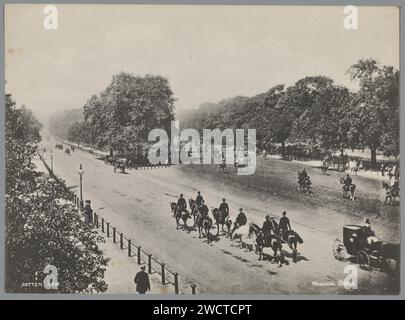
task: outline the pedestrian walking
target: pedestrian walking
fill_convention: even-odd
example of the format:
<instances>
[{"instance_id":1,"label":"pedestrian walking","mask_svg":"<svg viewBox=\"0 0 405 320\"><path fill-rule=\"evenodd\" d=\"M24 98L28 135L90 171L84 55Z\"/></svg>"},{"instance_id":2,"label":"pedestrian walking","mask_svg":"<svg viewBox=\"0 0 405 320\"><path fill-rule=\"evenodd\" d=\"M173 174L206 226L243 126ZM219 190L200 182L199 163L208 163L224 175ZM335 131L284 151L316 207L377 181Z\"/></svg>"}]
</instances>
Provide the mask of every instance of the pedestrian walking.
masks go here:
<instances>
[{"instance_id":1,"label":"pedestrian walking","mask_svg":"<svg viewBox=\"0 0 405 320\"><path fill-rule=\"evenodd\" d=\"M141 269L141 271L136 274L134 280L135 285L136 283L136 291L140 294L144 294L148 291L150 291L150 283L148 274L145 271L146 266L142 266Z\"/></svg>"}]
</instances>

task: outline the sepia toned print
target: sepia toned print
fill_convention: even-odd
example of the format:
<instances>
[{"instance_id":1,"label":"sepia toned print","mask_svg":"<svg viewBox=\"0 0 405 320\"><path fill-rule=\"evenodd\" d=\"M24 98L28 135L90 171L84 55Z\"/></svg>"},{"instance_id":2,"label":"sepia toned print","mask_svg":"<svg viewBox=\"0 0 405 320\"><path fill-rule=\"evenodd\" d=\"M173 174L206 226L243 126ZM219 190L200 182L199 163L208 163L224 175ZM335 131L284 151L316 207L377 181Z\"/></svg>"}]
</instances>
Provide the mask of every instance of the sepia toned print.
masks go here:
<instances>
[{"instance_id":1,"label":"sepia toned print","mask_svg":"<svg viewBox=\"0 0 405 320\"><path fill-rule=\"evenodd\" d=\"M7 293L143 294L344 295L398 295L400 283L399 8L386 6L245 6L6 4L5 9L5 87L6 195L5 288Z\"/></svg>"}]
</instances>

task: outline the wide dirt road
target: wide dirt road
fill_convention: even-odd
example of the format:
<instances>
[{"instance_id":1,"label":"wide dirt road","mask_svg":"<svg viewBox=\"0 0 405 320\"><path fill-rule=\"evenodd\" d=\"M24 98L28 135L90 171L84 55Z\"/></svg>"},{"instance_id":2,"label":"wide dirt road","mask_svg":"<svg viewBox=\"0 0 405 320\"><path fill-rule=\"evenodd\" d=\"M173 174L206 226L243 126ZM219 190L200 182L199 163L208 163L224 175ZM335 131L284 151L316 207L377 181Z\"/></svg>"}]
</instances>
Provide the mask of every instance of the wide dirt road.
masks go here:
<instances>
[{"instance_id":1,"label":"wide dirt road","mask_svg":"<svg viewBox=\"0 0 405 320\"><path fill-rule=\"evenodd\" d=\"M60 150L54 150L53 165L55 174L64 179L69 187L78 194L79 177L78 172L80 162L85 172L83 178L84 199L92 199L93 209L133 240L166 264L172 270L180 273L181 286L186 287L193 283L197 283L198 293L223 294L318 294L322 293L357 294L380 294L393 293L394 284L390 276L378 271L365 271L358 268L359 290L351 292L344 289L342 285L332 285L345 279L344 268L347 264L334 260L331 250L333 240L341 235L342 225L351 222L330 213L328 224L311 218L312 212L304 208L300 210L288 210L288 203L267 197L262 199L253 198L240 192L233 192L205 179L192 179L186 174L175 167L149 170L129 170L127 174L113 173L113 166L108 166L90 154L77 150L69 157ZM169 209L169 201L176 201L175 195L183 193L187 199L195 196L197 190L201 190L208 206L218 206L222 197L226 197L233 217L240 206L246 208L249 218L258 223L262 224L264 212L270 210L277 214L283 209L287 208L295 230L302 236L305 242L298 250L300 254L300 261L294 264L289 257L290 264L280 268L267 261L258 261L256 253L243 251L236 242L232 242L224 236L214 243L207 244L205 239L198 239L197 232L188 233L181 230L177 230ZM45 143L49 149L54 146L54 141L49 141ZM45 155L45 159L50 163L49 150ZM323 286L313 285L313 282L323 283ZM132 273L137 270L127 270Z\"/></svg>"}]
</instances>

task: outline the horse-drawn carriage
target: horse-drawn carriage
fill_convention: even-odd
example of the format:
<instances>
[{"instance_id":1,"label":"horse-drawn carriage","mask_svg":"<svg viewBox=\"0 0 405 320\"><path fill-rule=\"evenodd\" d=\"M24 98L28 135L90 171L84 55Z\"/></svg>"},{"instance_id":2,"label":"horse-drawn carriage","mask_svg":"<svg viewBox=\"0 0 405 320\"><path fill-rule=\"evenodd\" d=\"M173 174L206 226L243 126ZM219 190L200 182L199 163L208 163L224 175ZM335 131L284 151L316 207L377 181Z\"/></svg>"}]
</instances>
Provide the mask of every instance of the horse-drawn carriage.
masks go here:
<instances>
[{"instance_id":1,"label":"horse-drawn carriage","mask_svg":"<svg viewBox=\"0 0 405 320\"><path fill-rule=\"evenodd\" d=\"M57 143L55 145L56 150L57 149L63 150L63 144Z\"/></svg>"},{"instance_id":2,"label":"horse-drawn carriage","mask_svg":"<svg viewBox=\"0 0 405 320\"><path fill-rule=\"evenodd\" d=\"M116 169L121 169L119 170L123 173L125 173L125 168L127 167L128 163L127 159L116 157L118 156L107 155L106 157L105 155L104 162L105 164L109 164L113 166L114 166L114 172L116 172Z\"/></svg>"},{"instance_id":3,"label":"horse-drawn carriage","mask_svg":"<svg viewBox=\"0 0 405 320\"><path fill-rule=\"evenodd\" d=\"M363 268L376 267L381 269L392 275L397 275L399 268L399 244L386 243L374 237L370 242L365 227L356 225L345 225L343 228L343 244L341 240L337 239L333 242L333 254L336 259L340 261L352 261L357 263Z\"/></svg>"}]
</instances>

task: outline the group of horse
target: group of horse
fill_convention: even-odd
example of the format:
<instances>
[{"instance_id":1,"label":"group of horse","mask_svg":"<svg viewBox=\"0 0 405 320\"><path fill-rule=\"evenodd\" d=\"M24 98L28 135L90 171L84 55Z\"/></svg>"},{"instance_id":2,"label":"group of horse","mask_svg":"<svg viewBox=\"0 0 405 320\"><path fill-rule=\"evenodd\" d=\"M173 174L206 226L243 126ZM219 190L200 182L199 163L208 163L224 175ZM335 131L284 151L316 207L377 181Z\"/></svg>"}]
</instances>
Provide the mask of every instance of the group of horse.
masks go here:
<instances>
[{"instance_id":1,"label":"group of horse","mask_svg":"<svg viewBox=\"0 0 405 320\"><path fill-rule=\"evenodd\" d=\"M71 151L73 152L75 151L75 147L73 146L66 146L64 150L64 154L69 156L71 155ZM55 145L56 150L57 149L63 150L63 144L57 143Z\"/></svg>"},{"instance_id":2,"label":"group of horse","mask_svg":"<svg viewBox=\"0 0 405 320\"><path fill-rule=\"evenodd\" d=\"M298 245L303 243L302 238L293 230L282 232L276 223L274 228L269 233L269 229L265 232L256 224L252 222L247 222L244 225L234 224L229 215L216 208L211 209L212 219L209 215L203 215L199 212L199 208L193 198L188 201L190 209L177 207L176 202L170 202L170 206L171 212L176 221L176 229L182 228L189 233L197 228L200 239L206 237L209 244L214 236L211 232L212 227L215 222L217 231L215 237L218 238L220 230L225 233L225 237L230 238L230 240L239 239L241 248L245 239L252 239L252 245L246 245L246 251L250 248L256 252L259 256L259 261L267 257L271 260L278 263L281 268L282 263L287 263L284 257L283 245L287 245L292 251L292 258L293 262L297 262L297 249ZM189 226L187 222L189 218L194 220L193 225ZM267 251L268 248L271 252ZM226 231L223 229L226 227Z\"/></svg>"}]
</instances>

